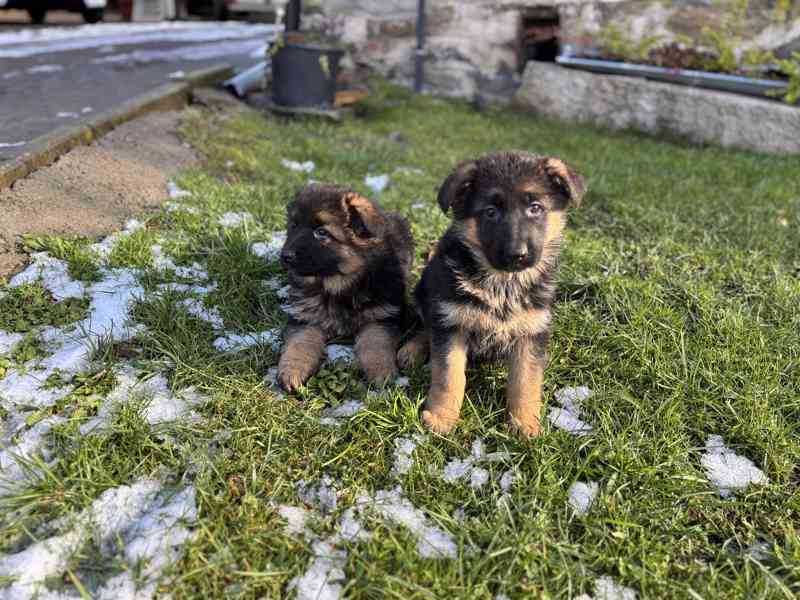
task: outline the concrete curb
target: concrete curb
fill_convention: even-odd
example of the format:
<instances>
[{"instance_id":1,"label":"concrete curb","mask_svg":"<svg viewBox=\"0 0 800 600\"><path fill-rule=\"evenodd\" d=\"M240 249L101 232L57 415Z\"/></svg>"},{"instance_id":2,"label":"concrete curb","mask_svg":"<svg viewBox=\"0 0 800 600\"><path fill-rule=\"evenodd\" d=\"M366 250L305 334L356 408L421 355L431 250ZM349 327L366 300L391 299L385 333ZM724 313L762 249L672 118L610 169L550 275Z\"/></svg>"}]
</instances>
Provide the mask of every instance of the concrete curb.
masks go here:
<instances>
[{"instance_id":1,"label":"concrete curb","mask_svg":"<svg viewBox=\"0 0 800 600\"><path fill-rule=\"evenodd\" d=\"M137 96L117 107L90 117L78 123L61 127L32 141L25 153L0 167L0 190L9 187L16 181L53 162L71 149L83 145L88 145L123 123L149 112L158 111L177 110L188 104L193 88L210 85L227 79L233 75L233 68L225 63L190 72L181 81L166 83L150 91Z\"/></svg>"}]
</instances>

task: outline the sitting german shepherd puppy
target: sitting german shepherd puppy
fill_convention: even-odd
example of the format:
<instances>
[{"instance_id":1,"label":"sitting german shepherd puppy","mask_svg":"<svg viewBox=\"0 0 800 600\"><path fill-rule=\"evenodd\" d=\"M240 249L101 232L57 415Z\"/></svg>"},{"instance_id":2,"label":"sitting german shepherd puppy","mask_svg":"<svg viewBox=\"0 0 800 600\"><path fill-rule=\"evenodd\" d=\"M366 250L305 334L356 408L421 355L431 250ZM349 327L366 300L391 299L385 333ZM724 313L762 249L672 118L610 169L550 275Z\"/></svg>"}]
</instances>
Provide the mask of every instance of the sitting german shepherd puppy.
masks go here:
<instances>
[{"instance_id":1,"label":"sitting german shepherd puppy","mask_svg":"<svg viewBox=\"0 0 800 600\"><path fill-rule=\"evenodd\" d=\"M416 307L424 322L424 330L415 335L397 354L402 368L413 364L432 352L432 384L421 417L428 429L442 433L450 431L458 420L465 389L467 358L505 359L508 365L507 410L511 427L529 436L538 435L543 375L550 332L551 307L556 287L557 264L567 209L579 206L585 191L583 178L560 160L515 152L488 155L459 165L439 189L438 202L443 211L453 210L454 221L441 239L414 292Z\"/></svg>"},{"instance_id":2,"label":"sitting german shepherd puppy","mask_svg":"<svg viewBox=\"0 0 800 600\"><path fill-rule=\"evenodd\" d=\"M355 336L355 353L370 382L379 383L395 375L397 371L395 357L400 338L407 278L413 258L413 241L408 224L401 216L387 212L364 196L343 187L315 184L300 190L287 208L287 238L281 252L281 261L289 273L289 318L285 346L278 367L278 382L288 391L294 391L305 383L317 370L322 360L327 339L340 336Z\"/></svg>"}]
</instances>

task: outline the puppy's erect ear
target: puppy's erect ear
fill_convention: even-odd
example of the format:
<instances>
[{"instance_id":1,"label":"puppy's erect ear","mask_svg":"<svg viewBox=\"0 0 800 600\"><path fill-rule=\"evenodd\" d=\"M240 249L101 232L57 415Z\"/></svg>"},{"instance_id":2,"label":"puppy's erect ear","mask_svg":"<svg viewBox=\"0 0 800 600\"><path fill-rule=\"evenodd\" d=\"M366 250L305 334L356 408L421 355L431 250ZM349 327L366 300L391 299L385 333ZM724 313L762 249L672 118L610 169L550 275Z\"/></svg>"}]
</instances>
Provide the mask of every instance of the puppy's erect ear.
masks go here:
<instances>
[{"instance_id":1,"label":"puppy's erect ear","mask_svg":"<svg viewBox=\"0 0 800 600\"><path fill-rule=\"evenodd\" d=\"M343 209L348 218L348 225L359 238L376 238L382 236L386 225L385 218L379 209L367 198L355 192L343 194L342 201Z\"/></svg>"},{"instance_id":2,"label":"puppy's erect ear","mask_svg":"<svg viewBox=\"0 0 800 600\"><path fill-rule=\"evenodd\" d=\"M438 203L443 212L447 213L448 209L456 207L463 202L473 186L473 180L477 170L477 165L475 161L470 161L459 164L456 168L445 180L439 190L438 195Z\"/></svg>"},{"instance_id":3,"label":"puppy's erect ear","mask_svg":"<svg viewBox=\"0 0 800 600\"><path fill-rule=\"evenodd\" d=\"M547 174L555 186L561 190L568 200L568 208L578 208L586 191L586 185L583 177L576 172L562 161L556 158L546 158L544 164L544 169Z\"/></svg>"}]
</instances>

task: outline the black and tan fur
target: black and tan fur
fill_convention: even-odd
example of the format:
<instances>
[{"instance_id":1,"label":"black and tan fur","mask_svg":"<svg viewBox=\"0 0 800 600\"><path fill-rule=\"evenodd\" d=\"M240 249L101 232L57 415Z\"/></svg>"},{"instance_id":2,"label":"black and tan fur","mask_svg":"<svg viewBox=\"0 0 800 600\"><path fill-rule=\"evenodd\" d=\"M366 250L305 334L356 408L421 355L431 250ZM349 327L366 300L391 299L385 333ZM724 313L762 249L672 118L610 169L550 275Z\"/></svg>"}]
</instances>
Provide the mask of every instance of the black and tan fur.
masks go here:
<instances>
[{"instance_id":1,"label":"black and tan fur","mask_svg":"<svg viewBox=\"0 0 800 600\"><path fill-rule=\"evenodd\" d=\"M300 190L287 208L287 238L281 253L281 260L289 275L290 290L288 307L289 321L286 333L286 344L279 362L278 381L285 389L292 391L300 387L316 372L323 358L326 342L335 337L355 337L355 354L369 381L379 383L395 375L397 370L395 359L404 311L406 284L413 256L413 242L407 222L397 214L387 212L367 198L344 187L315 184Z\"/></svg>"},{"instance_id":2,"label":"black and tan fur","mask_svg":"<svg viewBox=\"0 0 800 600\"><path fill-rule=\"evenodd\" d=\"M585 191L583 178L560 160L518 152L494 154L460 164L441 186L437 201L444 212L452 209L454 220L438 244L413 295L424 326L398 353L398 361L403 368L423 359L430 351L432 370L431 388L421 416L425 425L431 430L444 433L452 429L459 417L465 386L465 370L468 359L504 359L508 367L506 398L510 425L528 436L538 435L542 384L551 324L551 306L555 292L558 259L567 210L579 205Z\"/></svg>"}]
</instances>

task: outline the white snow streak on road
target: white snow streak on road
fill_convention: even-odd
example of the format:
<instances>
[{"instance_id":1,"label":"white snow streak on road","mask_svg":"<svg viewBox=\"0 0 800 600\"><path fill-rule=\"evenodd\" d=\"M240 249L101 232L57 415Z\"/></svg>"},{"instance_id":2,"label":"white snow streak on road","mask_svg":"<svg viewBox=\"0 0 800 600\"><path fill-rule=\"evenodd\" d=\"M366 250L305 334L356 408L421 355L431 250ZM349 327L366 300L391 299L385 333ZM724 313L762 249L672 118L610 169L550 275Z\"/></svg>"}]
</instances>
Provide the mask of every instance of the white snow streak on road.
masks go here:
<instances>
[{"instance_id":1,"label":"white snow streak on road","mask_svg":"<svg viewBox=\"0 0 800 600\"><path fill-rule=\"evenodd\" d=\"M174 43L191 43L236 40L259 39L264 43L282 29L281 26L226 23L208 23L99 24L86 27L60 27L25 30L0 34L0 58L22 58L49 53L100 48L116 45L132 45L169 42Z\"/></svg>"}]
</instances>

